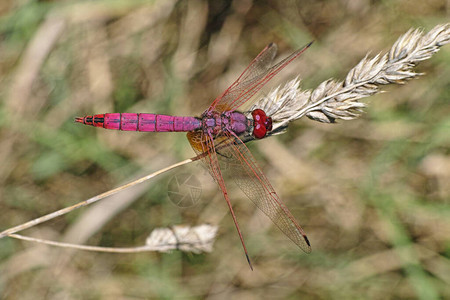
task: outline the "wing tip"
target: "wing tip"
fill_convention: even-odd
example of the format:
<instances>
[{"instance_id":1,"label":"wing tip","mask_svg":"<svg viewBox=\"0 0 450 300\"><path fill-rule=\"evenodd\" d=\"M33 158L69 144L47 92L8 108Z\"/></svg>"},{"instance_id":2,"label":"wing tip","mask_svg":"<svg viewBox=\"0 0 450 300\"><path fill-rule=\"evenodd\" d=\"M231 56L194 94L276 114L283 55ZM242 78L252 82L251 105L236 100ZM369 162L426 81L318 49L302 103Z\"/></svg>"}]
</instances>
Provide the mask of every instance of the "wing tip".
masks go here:
<instances>
[{"instance_id":1,"label":"wing tip","mask_svg":"<svg viewBox=\"0 0 450 300\"><path fill-rule=\"evenodd\" d=\"M305 253L309 254L310 252L311 254L312 248L311 250L311 245L306 235L303 235L303 237L308 247L305 249L303 249Z\"/></svg>"},{"instance_id":2,"label":"wing tip","mask_svg":"<svg viewBox=\"0 0 450 300\"><path fill-rule=\"evenodd\" d=\"M269 48L273 48L275 49L274 52L272 59L273 59L273 58L276 54L276 53L278 50L278 45L274 42L270 42L263 51L269 49Z\"/></svg>"},{"instance_id":3,"label":"wing tip","mask_svg":"<svg viewBox=\"0 0 450 300\"><path fill-rule=\"evenodd\" d=\"M247 253L245 253L249 266L252 272L254 270L251 262L249 257Z\"/></svg>"}]
</instances>

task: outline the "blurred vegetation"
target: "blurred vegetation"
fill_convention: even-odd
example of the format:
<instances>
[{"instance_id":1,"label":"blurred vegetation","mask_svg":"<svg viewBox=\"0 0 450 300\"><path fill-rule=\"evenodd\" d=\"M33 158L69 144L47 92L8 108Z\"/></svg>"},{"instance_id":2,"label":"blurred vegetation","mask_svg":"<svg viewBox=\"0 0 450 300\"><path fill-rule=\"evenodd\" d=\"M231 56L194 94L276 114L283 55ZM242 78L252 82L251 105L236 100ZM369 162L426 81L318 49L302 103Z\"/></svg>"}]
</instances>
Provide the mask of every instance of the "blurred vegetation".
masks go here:
<instances>
[{"instance_id":1,"label":"blurred vegetation","mask_svg":"<svg viewBox=\"0 0 450 300\"><path fill-rule=\"evenodd\" d=\"M89 208L83 209L23 232L36 237L105 246L129 246L142 244L152 228L180 224L198 224L208 222L221 225L213 253L200 255L178 253L105 254L46 247L10 239L0 239L0 294L3 299L60 299L245 298L329 299L450 298L450 107L450 54L448 46L417 68L426 75L403 86L391 86L386 93L370 98L367 113L358 120L329 126L304 119L294 123L284 135L253 143L250 147L279 194L307 232L314 251L307 256L277 230L238 190L230 186L230 194L256 270L249 271L227 207L215 184L199 166L192 165L181 171L197 172L203 188L201 203L181 210L167 198L167 181L176 171ZM108 131L74 124L73 117L106 112L148 112L198 116L239 74L264 45L275 41L281 50L278 59L314 39L314 46L273 80L271 86L300 75L305 88L313 88L330 77L341 78L368 52L386 51L399 36L413 26L429 30L437 24L448 22L450 9L448 0L343 1L211 1L141 0L89 1L0 1L0 231L101 193L139 176L194 155L183 133L161 134Z\"/></svg>"}]
</instances>

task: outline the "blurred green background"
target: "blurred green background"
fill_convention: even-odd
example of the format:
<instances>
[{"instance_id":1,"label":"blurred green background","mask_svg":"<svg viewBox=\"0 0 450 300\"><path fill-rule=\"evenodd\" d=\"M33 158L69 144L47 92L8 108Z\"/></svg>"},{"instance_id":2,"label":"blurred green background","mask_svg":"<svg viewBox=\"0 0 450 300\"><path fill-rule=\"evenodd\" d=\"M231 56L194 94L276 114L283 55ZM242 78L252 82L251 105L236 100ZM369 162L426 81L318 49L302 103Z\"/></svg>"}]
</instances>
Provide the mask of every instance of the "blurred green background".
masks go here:
<instances>
[{"instance_id":1,"label":"blurred green background","mask_svg":"<svg viewBox=\"0 0 450 300\"><path fill-rule=\"evenodd\" d=\"M181 224L219 224L219 234L212 253L197 255L178 253L107 254L61 249L5 238L0 241L0 293L2 299L147 299L162 298L253 299L270 298L293 299L329 299L450 298L450 107L450 53L448 45L415 70L427 74L402 86L388 86L387 92L367 99L368 111L359 119L327 126L304 118L293 123L285 135L251 143L251 150L279 194L307 233L314 252L306 256L289 240L231 184L231 198L255 268L253 272L248 267L230 215L219 189L200 166L192 164L99 203L22 232L35 237L92 245L126 247L142 244L153 228ZM111 112L147 112L198 116L240 73L268 42L279 44L278 60L314 39L313 47L275 78L263 92L299 75L304 89L311 89L331 77L341 79L367 53L386 52L397 38L411 27L429 29L450 19L450 3L444 0L357 1L353 0L310 1L133 1L24 1L1 0L0 13L0 231L83 200L161 168L194 155L183 133L164 134L108 131L73 123L74 116ZM167 197L167 181L178 172L194 172L202 183L201 201L194 207L178 208Z\"/></svg>"}]
</instances>

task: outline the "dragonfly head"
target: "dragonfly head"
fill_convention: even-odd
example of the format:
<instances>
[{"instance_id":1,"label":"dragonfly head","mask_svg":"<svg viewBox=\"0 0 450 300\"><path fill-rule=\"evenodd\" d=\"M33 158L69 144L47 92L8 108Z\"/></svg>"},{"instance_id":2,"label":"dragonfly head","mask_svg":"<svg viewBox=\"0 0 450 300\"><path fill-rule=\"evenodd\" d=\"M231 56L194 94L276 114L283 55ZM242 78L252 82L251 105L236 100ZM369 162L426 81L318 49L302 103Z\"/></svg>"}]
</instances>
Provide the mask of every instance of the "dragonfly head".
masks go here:
<instances>
[{"instance_id":1,"label":"dragonfly head","mask_svg":"<svg viewBox=\"0 0 450 300\"><path fill-rule=\"evenodd\" d=\"M253 136L258 139L261 139L265 137L267 133L268 132L272 130L272 118L268 117L263 110L259 109L255 109L252 113L254 129L253 127Z\"/></svg>"}]
</instances>

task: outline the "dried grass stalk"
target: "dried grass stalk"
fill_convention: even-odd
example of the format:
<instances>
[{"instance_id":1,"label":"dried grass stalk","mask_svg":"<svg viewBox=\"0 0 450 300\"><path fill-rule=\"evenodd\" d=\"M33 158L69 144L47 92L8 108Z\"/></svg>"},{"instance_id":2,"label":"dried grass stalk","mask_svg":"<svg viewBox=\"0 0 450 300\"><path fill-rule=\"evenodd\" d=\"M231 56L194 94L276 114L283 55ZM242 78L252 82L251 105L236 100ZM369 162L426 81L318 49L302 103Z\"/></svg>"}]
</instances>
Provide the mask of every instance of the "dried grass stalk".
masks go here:
<instances>
[{"instance_id":1,"label":"dried grass stalk","mask_svg":"<svg viewBox=\"0 0 450 300\"><path fill-rule=\"evenodd\" d=\"M153 231L146 240L145 246L129 247L106 247L82 245L53 241L25 236L17 234L9 234L8 236L18 239L37 243L59 247L99 252L118 253L132 253L153 251L160 252L167 252L171 250L179 250L185 252L191 252L197 254L204 252L211 252L218 228L219 227L206 224L193 227L187 226L173 226L170 228L158 228Z\"/></svg>"},{"instance_id":2,"label":"dried grass stalk","mask_svg":"<svg viewBox=\"0 0 450 300\"><path fill-rule=\"evenodd\" d=\"M257 108L265 110L267 114L271 116L274 122L273 134L277 134L283 131L289 123L306 115L310 119L325 123L334 123L337 119L346 120L354 119L360 116L366 104L359 102L359 99L373 95L380 92L380 86L390 84L401 84L422 74L414 72L413 68L421 61L428 59L442 46L450 42L450 23L435 26L428 34L418 29L411 29L398 39L388 53L383 55L379 54L372 58L364 57L348 74L344 81L338 81L330 79L322 83L312 91L301 91L300 86L300 81L296 78L282 87L278 87L267 96L256 102L250 110Z\"/></svg>"}]
</instances>

